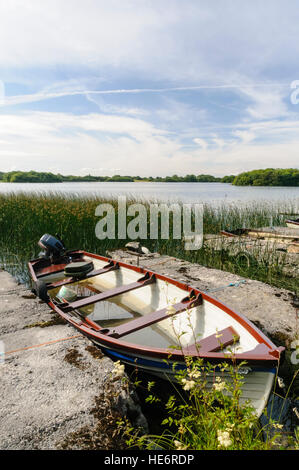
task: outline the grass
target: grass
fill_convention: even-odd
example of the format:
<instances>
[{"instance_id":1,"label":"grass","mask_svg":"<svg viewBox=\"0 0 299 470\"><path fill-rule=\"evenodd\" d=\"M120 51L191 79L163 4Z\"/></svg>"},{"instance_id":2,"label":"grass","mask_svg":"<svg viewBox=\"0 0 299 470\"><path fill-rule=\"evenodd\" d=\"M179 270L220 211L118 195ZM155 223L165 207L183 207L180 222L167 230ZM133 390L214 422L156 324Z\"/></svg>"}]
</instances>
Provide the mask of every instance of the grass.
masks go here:
<instances>
[{"instance_id":1,"label":"grass","mask_svg":"<svg viewBox=\"0 0 299 470\"><path fill-rule=\"evenodd\" d=\"M111 197L107 199L89 196L83 197L76 195L48 193L40 194L11 193L0 195L0 246L1 250L0 261L5 268L23 281L28 281L27 266L27 261L39 255L39 250L37 242L43 233L58 234L62 238L66 246L70 249L78 248L105 255L108 251L123 247L130 239L112 239L99 240L95 234L95 227L100 218L95 215L95 209L101 203L109 203L114 207L116 216L116 234L117 232L117 216L118 210L117 199ZM276 286L286 288L298 294L298 284L295 278L286 274L285 269L285 260L283 256L277 256L270 249L268 253L256 253L252 258L249 266L245 259L238 259L230 254L225 245L217 249L210 244L204 243L201 249L197 250L186 251L182 240L172 240L172 225L170 216L170 239L146 240L141 240L150 250L176 257L206 266L220 269L235 273L242 276L260 280ZM284 217L280 213L292 213L297 211L296 200L282 203L257 202L244 205L232 204L215 207L204 203L203 224L204 234L218 234L221 229L236 229L242 227L248 227L257 228L272 225L284 225ZM137 202L133 197L127 197L127 206ZM149 203L158 201L140 201L146 206L149 220ZM131 220L135 217L127 217L127 221ZM148 220L148 235L150 221Z\"/></svg>"}]
</instances>

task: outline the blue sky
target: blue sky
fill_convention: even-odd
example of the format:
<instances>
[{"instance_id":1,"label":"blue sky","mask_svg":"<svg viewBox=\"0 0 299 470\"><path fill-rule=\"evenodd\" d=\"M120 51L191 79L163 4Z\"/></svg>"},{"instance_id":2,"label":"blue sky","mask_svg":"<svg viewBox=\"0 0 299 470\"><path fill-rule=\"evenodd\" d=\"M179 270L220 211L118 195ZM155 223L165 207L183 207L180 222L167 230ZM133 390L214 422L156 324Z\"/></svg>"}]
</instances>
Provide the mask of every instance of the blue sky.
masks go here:
<instances>
[{"instance_id":1,"label":"blue sky","mask_svg":"<svg viewBox=\"0 0 299 470\"><path fill-rule=\"evenodd\" d=\"M0 3L0 170L8 171L16 169L60 172L64 174L90 174L101 175L125 174L146 176L207 173L220 176L257 168L278 167L298 167L299 129L299 105L291 101L292 83L299 79L298 61L299 53L299 6L297 0L254 0L250 2L230 0L87 0L12 0Z\"/></svg>"}]
</instances>

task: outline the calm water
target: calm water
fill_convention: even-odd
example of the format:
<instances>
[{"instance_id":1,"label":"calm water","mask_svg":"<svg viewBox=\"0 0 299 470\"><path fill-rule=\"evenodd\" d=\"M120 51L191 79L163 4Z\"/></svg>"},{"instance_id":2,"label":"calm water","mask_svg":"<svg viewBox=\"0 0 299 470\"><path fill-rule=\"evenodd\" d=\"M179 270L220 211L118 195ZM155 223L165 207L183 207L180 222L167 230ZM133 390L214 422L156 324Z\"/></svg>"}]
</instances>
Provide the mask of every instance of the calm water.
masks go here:
<instances>
[{"instance_id":1,"label":"calm water","mask_svg":"<svg viewBox=\"0 0 299 470\"><path fill-rule=\"evenodd\" d=\"M68 183L0 183L0 193L15 192L33 192L37 193L46 192L66 193L70 194L74 193L82 196L95 195L111 198L116 198L120 195L124 195L131 196L138 199L155 199L167 201L198 202L208 202L216 205L223 202L234 203L244 203L252 201L259 201L278 202L291 201L299 203L299 187L245 187L222 183L150 183L142 182L138 183L96 182L72 182Z\"/></svg>"}]
</instances>

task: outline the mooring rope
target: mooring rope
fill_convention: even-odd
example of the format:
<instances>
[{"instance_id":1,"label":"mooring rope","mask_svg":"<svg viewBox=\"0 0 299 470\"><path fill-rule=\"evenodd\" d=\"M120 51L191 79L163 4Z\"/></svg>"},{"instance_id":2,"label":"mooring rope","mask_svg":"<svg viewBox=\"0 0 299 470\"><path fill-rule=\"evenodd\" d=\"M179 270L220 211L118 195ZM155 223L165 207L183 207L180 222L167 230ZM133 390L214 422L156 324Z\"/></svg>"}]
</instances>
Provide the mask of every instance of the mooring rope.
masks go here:
<instances>
[{"instance_id":1,"label":"mooring rope","mask_svg":"<svg viewBox=\"0 0 299 470\"><path fill-rule=\"evenodd\" d=\"M211 292L215 292L219 290L222 290L228 287L238 287L242 284L246 283L246 280L241 280L234 283L230 283L224 286L219 287L214 289L209 289L204 292L210 293Z\"/></svg>"},{"instance_id":2,"label":"mooring rope","mask_svg":"<svg viewBox=\"0 0 299 470\"><path fill-rule=\"evenodd\" d=\"M23 290L23 287L21 286L19 287L17 287L17 288L5 291L0 291L0 296L3 296L12 294L17 293L22 290Z\"/></svg>"},{"instance_id":3,"label":"mooring rope","mask_svg":"<svg viewBox=\"0 0 299 470\"><path fill-rule=\"evenodd\" d=\"M3 353L6 355L8 355L14 353L31 349L48 345L60 342L81 337L84 337L80 334L76 335L47 342L39 344L26 347L6 352Z\"/></svg>"}]
</instances>

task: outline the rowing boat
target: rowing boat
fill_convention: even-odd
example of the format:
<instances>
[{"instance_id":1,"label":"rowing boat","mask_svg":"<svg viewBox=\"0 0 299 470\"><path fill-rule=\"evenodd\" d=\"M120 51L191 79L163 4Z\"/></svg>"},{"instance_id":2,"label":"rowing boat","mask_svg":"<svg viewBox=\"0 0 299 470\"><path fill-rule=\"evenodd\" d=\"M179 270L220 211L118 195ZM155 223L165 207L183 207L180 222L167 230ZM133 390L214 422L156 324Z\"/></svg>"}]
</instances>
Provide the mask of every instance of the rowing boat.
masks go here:
<instances>
[{"instance_id":1,"label":"rowing boat","mask_svg":"<svg viewBox=\"0 0 299 470\"><path fill-rule=\"evenodd\" d=\"M289 219L285 221L286 225L290 228L299 229L299 218L295 219Z\"/></svg>"},{"instance_id":2,"label":"rowing boat","mask_svg":"<svg viewBox=\"0 0 299 470\"><path fill-rule=\"evenodd\" d=\"M241 228L233 230L221 230L219 234L229 237L247 237L255 239L274 241L287 244L295 242L299 242L299 237L298 233L292 230L282 227L276 227L274 228L262 228L258 229L252 228Z\"/></svg>"},{"instance_id":3,"label":"rowing boat","mask_svg":"<svg viewBox=\"0 0 299 470\"><path fill-rule=\"evenodd\" d=\"M46 234L40 239L40 246L46 248L46 253L28 263L34 291L52 309L112 358L137 367L142 371L164 378L174 379L178 371L186 368L186 356L203 359L203 363L214 364L215 373L208 377L208 387L212 387L218 374L228 382L230 378L220 365L227 362L236 364L246 361L246 366L240 369L245 379L241 401L250 400L256 414L260 416L267 402L284 348L275 346L262 332L243 315L234 311L208 294L182 282L143 268L81 250L66 251L62 244Z\"/></svg>"},{"instance_id":4,"label":"rowing boat","mask_svg":"<svg viewBox=\"0 0 299 470\"><path fill-rule=\"evenodd\" d=\"M284 227L266 228L256 229L244 228L233 230L223 230L219 233L225 237L234 238L242 238L248 240L250 239L256 241L260 244L262 243L269 248L270 247L273 249L278 249L293 254L299 253L299 239L298 230L294 230L290 224L289 228ZM299 228L299 222L298 225Z\"/></svg>"}]
</instances>

